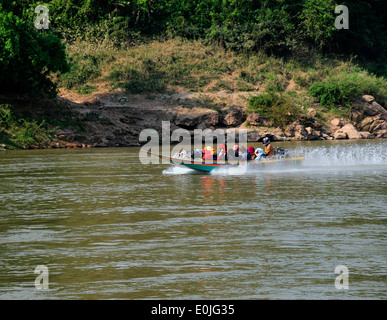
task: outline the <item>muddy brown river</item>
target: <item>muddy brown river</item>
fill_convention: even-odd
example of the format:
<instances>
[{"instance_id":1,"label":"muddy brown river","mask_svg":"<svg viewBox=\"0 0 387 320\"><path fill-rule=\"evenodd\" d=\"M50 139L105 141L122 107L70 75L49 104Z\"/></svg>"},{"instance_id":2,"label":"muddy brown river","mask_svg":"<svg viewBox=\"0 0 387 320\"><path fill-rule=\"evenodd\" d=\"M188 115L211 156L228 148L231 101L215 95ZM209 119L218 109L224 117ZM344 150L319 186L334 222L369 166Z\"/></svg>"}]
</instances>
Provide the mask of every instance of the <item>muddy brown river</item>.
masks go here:
<instances>
[{"instance_id":1,"label":"muddy brown river","mask_svg":"<svg viewBox=\"0 0 387 320\"><path fill-rule=\"evenodd\" d=\"M304 164L296 168L258 169L241 173L236 170L200 173L166 164L140 164L138 148L12 151L0 153L0 299L386 299L387 266L387 140L357 141L307 142L274 143L305 156Z\"/></svg>"}]
</instances>

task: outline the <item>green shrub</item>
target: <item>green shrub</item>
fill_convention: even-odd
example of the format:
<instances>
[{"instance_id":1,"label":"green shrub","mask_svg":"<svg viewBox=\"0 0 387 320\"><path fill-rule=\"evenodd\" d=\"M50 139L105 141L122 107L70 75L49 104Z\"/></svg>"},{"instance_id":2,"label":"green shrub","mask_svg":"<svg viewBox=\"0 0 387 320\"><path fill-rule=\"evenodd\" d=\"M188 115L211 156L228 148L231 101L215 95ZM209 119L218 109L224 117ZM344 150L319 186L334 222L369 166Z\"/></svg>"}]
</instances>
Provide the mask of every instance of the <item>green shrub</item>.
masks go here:
<instances>
[{"instance_id":1,"label":"green shrub","mask_svg":"<svg viewBox=\"0 0 387 320\"><path fill-rule=\"evenodd\" d=\"M340 89L337 83L335 82L329 81L331 82L326 81L328 82L319 82L312 84L308 92L312 96L317 98L322 105L332 107L336 104L341 104L342 102L340 95Z\"/></svg>"},{"instance_id":2,"label":"green shrub","mask_svg":"<svg viewBox=\"0 0 387 320\"><path fill-rule=\"evenodd\" d=\"M363 95L368 94L374 96L379 103L386 105L387 101L387 83L383 77L376 77L363 71L361 72L354 72L349 74L339 75L327 79L323 82L317 82L311 85L308 91L309 94L319 100L322 105L332 108L336 107L339 105L345 107L350 107L351 102L359 98Z\"/></svg>"},{"instance_id":3,"label":"green shrub","mask_svg":"<svg viewBox=\"0 0 387 320\"><path fill-rule=\"evenodd\" d=\"M45 128L46 124L44 120L39 123L35 120L24 119L16 117L11 105L4 104L0 106L0 142L15 148L28 148L34 145L39 146L48 145L53 139L53 134Z\"/></svg>"},{"instance_id":4,"label":"green shrub","mask_svg":"<svg viewBox=\"0 0 387 320\"><path fill-rule=\"evenodd\" d=\"M272 105L278 103L278 101L279 97L273 93L264 93L253 97L248 100L248 106L249 110L256 112L263 116L267 115L270 111L270 109Z\"/></svg>"},{"instance_id":5,"label":"green shrub","mask_svg":"<svg viewBox=\"0 0 387 320\"><path fill-rule=\"evenodd\" d=\"M294 106L293 101L291 95L279 95L273 92L268 92L252 97L248 101L248 110L252 112L256 112L262 116L267 118L272 121L274 126L285 128L289 124L296 120L296 119L300 111Z\"/></svg>"},{"instance_id":6,"label":"green shrub","mask_svg":"<svg viewBox=\"0 0 387 320\"><path fill-rule=\"evenodd\" d=\"M11 110L11 106L2 104L4 105L0 105L0 126L6 128L4 129L9 129L9 128L15 121L14 115L13 114Z\"/></svg>"}]
</instances>

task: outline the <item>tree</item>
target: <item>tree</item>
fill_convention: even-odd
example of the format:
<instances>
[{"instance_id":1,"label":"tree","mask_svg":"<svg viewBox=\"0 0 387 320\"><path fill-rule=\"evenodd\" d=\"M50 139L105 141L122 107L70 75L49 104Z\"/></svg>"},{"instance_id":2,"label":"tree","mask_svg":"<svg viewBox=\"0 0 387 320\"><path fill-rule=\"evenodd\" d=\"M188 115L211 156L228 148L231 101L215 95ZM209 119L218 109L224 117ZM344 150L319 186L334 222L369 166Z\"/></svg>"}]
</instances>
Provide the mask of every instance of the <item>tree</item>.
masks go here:
<instances>
[{"instance_id":1,"label":"tree","mask_svg":"<svg viewBox=\"0 0 387 320\"><path fill-rule=\"evenodd\" d=\"M54 96L56 93L56 85L49 78L50 73L59 71L65 72L68 68L64 46L58 38L47 30L38 30L34 28L33 21L24 21L13 13L5 11L0 4L0 92L5 93L19 93L37 95L45 95Z\"/></svg>"},{"instance_id":2,"label":"tree","mask_svg":"<svg viewBox=\"0 0 387 320\"><path fill-rule=\"evenodd\" d=\"M322 49L330 45L333 35L336 30L334 25L335 13L334 15L335 4L333 0L306 0L304 3L303 9L300 14L300 23L301 31L300 33L305 35L306 39L311 41L312 45L318 48L318 49Z\"/></svg>"}]
</instances>

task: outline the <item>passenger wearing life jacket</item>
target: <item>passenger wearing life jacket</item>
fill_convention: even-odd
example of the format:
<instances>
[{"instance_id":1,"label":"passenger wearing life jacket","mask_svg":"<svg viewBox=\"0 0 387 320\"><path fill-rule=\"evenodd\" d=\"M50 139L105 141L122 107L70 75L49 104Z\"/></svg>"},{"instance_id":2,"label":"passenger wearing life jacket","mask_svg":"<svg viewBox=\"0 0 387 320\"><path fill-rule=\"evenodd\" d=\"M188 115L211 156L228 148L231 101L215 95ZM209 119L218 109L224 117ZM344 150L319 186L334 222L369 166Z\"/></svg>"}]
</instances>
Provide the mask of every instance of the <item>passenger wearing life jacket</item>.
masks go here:
<instances>
[{"instance_id":1,"label":"passenger wearing life jacket","mask_svg":"<svg viewBox=\"0 0 387 320\"><path fill-rule=\"evenodd\" d=\"M217 154L217 160L227 160L227 153L226 148L224 144L220 144L219 146L219 150Z\"/></svg>"},{"instance_id":2,"label":"passenger wearing life jacket","mask_svg":"<svg viewBox=\"0 0 387 320\"><path fill-rule=\"evenodd\" d=\"M233 148L234 154L235 152L235 157L239 157L240 153L240 150L239 145L234 145Z\"/></svg>"},{"instance_id":3,"label":"passenger wearing life jacket","mask_svg":"<svg viewBox=\"0 0 387 320\"><path fill-rule=\"evenodd\" d=\"M201 149L194 149L196 150L192 150L191 155L191 157L192 159L203 158L204 151Z\"/></svg>"},{"instance_id":4,"label":"passenger wearing life jacket","mask_svg":"<svg viewBox=\"0 0 387 320\"><path fill-rule=\"evenodd\" d=\"M247 149L243 146L241 146L239 150L240 158L243 160L247 160Z\"/></svg>"},{"instance_id":5,"label":"passenger wearing life jacket","mask_svg":"<svg viewBox=\"0 0 387 320\"><path fill-rule=\"evenodd\" d=\"M255 156L255 158L256 160L260 160L264 155L264 150L261 148L257 148L255 151L256 158Z\"/></svg>"},{"instance_id":6,"label":"passenger wearing life jacket","mask_svg":"<svg viewBox=\"0 0 387 320\"><path fill-rule=\"evenodd\" d=\"M239 145L234 145L232 149L227 151L227 157L228 161L237 161L239 160L240 152Z\"/></svg>"},{"instance_id":7,"label":"passenger wearing life jacket","mask_svg":"<svg viewBox=\"0 0 387 320\"><path fill-rule=\"evenodd\" d=\"M203 160L213 160L213 148L209 146L208 146L204 149Z\"/></svg>"},{"instance_id":8,"label":"passenger wearing life jacket","mask_svg":"<svg viewBox=\"0 0 387 320\"><path fill-rule=\"evenodd\" d=\"M243 160L245 160L249 161L254 159L255 155L255 152L254 147L248 147L247 150L243 146L240 148L241 158ZM254 157L253 156L254 154Z\"/></svg>"},{"instance_id":9,"label":"passenger wearing life jacket","mask_svg":"<svg viewBox=\"0 0 387 320\"><path fill-rule=\"evenodd\" d=\"M262 142L263 142L264 147L265 145L264 156L265 156L269 158L273 157L275 152L273 147L272 147L270 143L270 139L268 137L264 137Z\"/></svg>"},{"instance_id":10,"label":"passenger wearing life jacket","mask_svg":"<svg viewBox=\"0 0 387 320\"><path fill-rule=\"evenodd\" d=\"M249 146L251 147L248 147L247 152L247 160L254 160L256 156L255 154L255 150L253 146Z\"/></svg>"}]
</instances>

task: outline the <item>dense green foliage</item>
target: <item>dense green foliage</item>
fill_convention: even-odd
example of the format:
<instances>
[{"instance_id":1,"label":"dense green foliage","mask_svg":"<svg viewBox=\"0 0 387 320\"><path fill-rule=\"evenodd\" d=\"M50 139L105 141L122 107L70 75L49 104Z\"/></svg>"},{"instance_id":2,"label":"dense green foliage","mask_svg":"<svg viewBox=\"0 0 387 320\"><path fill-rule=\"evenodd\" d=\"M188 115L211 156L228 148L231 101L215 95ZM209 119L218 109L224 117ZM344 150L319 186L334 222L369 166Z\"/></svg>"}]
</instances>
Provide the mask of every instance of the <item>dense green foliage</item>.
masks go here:
<instances>
[{"instance_id":1,"label":"dense green foliage","mask_svg":"<svg viewBox=\"0 0 387 320\"><path fill-rule=\"evenodd\" d=\"M344 0L339 3L349 8L349 29L336 30L334 23L337 15L334 11L338 4L333 0L156 0L136 0L132 1L116 0L52 0L44 2L50 9L50 28L62 37L69 39L110 39L119 44L130 44L141 36L164 36L200 39L218 43L229 49L247 51L264 50L271 53L288 53L299 54L307 52L312 49L324 52L353 54L384 62L386 56L387 36L385 31L387 18L384 0L362 0L352 1ZM27 0L3 1L4 10L12 11L24 19L33 19L34 15L33 8L41 1Z\"/></svg>"},{"instance_id":2,"label":"dense green foliage","mask_svg":"<svg viewBox=\"0 0 387 320\"><path fill-rule=\"evenodd\" d=\"M65 50L58 37L51 33L39 32L29 23L23 20L11 12L7 12L2 9L0 3L0 92L5 93L15 92L20 93L32 93L37 95L48 94L56 96L56 89L55 84L48 78L49 72L65 71L67 66L65 56Z\"/></svg>"}]
</instances>

